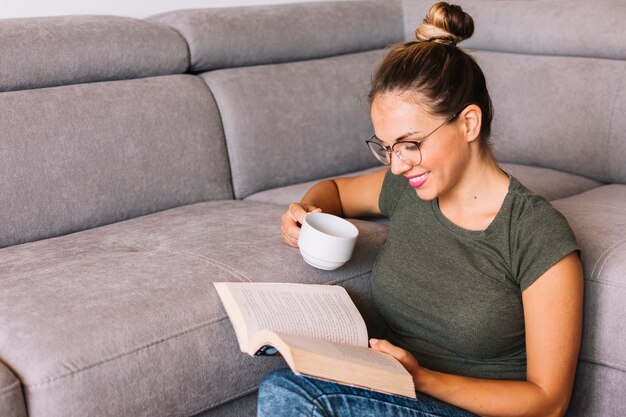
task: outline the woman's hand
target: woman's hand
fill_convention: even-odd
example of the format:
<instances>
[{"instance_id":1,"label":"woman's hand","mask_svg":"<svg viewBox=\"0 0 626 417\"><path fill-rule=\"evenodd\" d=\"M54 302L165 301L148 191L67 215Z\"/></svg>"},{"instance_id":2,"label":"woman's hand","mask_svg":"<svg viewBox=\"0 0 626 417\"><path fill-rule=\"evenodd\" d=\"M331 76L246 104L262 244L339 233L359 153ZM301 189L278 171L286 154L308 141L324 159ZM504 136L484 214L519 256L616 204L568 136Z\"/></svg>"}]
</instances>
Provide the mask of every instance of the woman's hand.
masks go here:
<instances>
[{"instance_id":1,"label":"woman's hand","mask_svg":"<svg viewBox=\"0 0 626 417\"><path fill-rule=\"evenodd\" d=\"M306 215L311 212L321 212L321 209L312 205L303 203L291 203L286 211L281 218L281 232L283 241L288 245L294 247L298 247L297 243L300 232L300 227L303 222Z\"/></svg>"},{"instance_id":2,"label":"woman's hand","mask_svg":"<svg viewBox=\"0 0 626 417\"><path fill-rule=\"evenodd\" d=\"M417 386L417 376L421 368L416 358L411 353L406 350L394 345L386 340L370 339L370 344L371 348L377 351L388 354L398 360L413 377L415 385Z\"/></svg>"}]
</instances>

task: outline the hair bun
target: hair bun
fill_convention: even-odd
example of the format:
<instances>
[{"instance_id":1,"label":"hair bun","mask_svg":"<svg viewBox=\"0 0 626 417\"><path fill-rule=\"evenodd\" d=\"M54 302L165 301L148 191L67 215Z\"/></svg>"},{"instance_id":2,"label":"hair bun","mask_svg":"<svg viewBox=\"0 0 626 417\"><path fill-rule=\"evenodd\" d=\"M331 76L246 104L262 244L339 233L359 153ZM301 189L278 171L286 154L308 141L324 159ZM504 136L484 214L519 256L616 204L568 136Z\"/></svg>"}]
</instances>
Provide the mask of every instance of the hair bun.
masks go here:
<instances>
[{"instance_id":1,"label":"hair bun","mask_svg":"<svg viewBox=\"0 0 626 417\"><path fill-rule=\"evenodd\" d=\"M474 23L472 17L461 9L460 5L452 5L445 2L438 2L431 7L422 23L416 30L415 34L418 41L424 42L429 41L447 44L454 45L472 36L474 29Z\"/></svg>"}]
</instances>

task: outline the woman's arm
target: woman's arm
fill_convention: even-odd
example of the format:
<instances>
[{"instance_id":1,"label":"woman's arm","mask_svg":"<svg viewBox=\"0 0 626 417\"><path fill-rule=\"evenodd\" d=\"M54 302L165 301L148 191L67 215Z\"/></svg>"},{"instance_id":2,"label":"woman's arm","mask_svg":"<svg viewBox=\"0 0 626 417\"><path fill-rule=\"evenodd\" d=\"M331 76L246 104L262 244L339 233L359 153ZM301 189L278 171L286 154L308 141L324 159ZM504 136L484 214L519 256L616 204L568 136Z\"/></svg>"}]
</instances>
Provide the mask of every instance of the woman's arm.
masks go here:
<instances>
[{"instance_id":1,"label":"woman's arm","mask_svg":"<svg viewBox=\"0 0 626 417\"><path fill-rule=\"evenodd\" d=\"M290 246L297 246L297 241L300 231L300 227L307 213L315 211L320 211L345 217L356 217L380 215L378 201L387 169L383 169L374 172L354 177L344 177L320 182L313 186L305 195L300 202L291 204L281 219L281 231L283 240Z\"/></svg>"},{"instance_id":2,"label":"woman's arm","mask_svg":"<svg viewBox=\"0 0 626 417\"><path fill-rule=\"evenodd\" d=\"M583 282L582 268L577 253L571 253L558 262L522 293L525 322L527 358L527 381L490 380L466 377L441 373L422 368L410 353L385 341L379 341L372 344L373 348L390 354L400 360L414 377L416 390L482 416L504 417L515 416L560 417L565 413L571 396L579 350L582 330Z\"/></svg>"}]
</instances>

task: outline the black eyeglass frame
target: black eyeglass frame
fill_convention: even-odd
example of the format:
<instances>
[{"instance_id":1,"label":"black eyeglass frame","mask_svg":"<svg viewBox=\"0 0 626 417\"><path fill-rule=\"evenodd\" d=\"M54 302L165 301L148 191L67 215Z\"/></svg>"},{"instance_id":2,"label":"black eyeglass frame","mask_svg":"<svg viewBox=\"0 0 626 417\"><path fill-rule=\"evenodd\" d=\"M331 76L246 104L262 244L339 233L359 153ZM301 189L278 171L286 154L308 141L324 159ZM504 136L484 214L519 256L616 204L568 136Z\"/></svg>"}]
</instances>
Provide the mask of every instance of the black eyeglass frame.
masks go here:
<instances>
[{"instance_id":1,"label":"black eyeglass frame","mask_svg":"<svg viewBox=\"0 0 626 417\"><path fill-rule=\"evenodd\" d=\"M404 160L401 154L393 150L395 146L401 144L411 144L415 145L420 155L420 161L414 164L420 165L422 159L421 144L429 137L442 127L457 118L462 111L458 111L426 135L421 137L419 141L407 141L401 140L393 144L391 147L387 146L383 146L379 139L374 134L370 139L365 141L368 147L378 161L387 166L391 165L392 153L396 155L399 159ZM383 161L378 157L382 156L372 148L372 145L377 146L386 151L388 156L387 161ZM418 132L411 132L406 135L407 138Z\"/></svg>"}]
</instances>

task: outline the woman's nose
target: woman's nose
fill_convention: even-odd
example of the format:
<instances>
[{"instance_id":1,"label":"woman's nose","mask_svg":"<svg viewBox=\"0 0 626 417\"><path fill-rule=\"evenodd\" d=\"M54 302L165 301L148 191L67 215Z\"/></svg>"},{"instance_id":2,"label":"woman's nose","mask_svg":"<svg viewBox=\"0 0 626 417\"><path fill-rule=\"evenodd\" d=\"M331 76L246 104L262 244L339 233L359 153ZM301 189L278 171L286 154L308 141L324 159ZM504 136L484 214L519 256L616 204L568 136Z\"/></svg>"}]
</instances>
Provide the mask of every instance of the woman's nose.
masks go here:
<instances>
[{"instance_id":1,"label":"woman's nose","mask_svg":"<svg viewBox=\"0 0 626 417\"><path fill-rule=\"evenodd\" d=\"M412 169L412 165L406 161L399 158L396 154L393 153L390 155L391 159L391 163L390 165L392 174L396 175L400 175L408 170Z\"/></svg>"}]
</instances>

